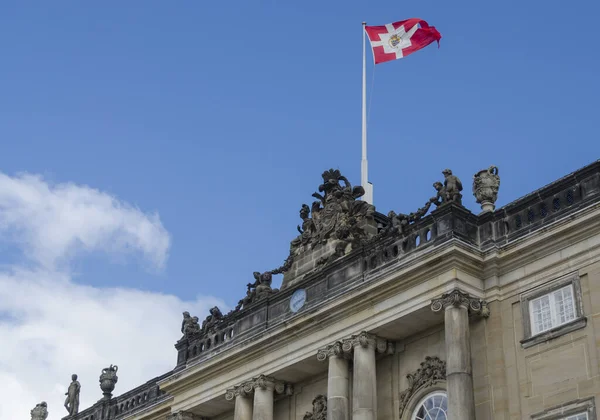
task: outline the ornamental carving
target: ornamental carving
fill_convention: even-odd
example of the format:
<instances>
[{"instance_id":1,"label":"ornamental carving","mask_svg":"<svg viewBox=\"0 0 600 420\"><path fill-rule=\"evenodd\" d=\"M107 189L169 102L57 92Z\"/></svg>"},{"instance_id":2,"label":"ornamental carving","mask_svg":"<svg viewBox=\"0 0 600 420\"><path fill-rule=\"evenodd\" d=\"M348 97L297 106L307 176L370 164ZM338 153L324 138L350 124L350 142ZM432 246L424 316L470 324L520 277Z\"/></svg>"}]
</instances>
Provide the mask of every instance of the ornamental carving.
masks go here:
<instances>
[{"instance_id":1,"label":"ornamental carving","mask_svg":"<svg viewBox=\"0 0 600 420\"><path fill-rule=\"evenodd\" d=\"M272 377L264 375L257 376L259 377L254 378L227 390L225 396L227 401L231 401L237 396L250 396L257 388L266 389L272 389L276 394L293 395L293 387L292 385L276 379Z\"/></svg>"},{"instance_id":2,"label":"ornamental carving","mask_svg":"<svg viewBox=\"0 0 600 420\"><path fill-rule=\"evenodd\" d=\"M468 294L456 289L451 292L445 294L440 298L432 300L431 308L434 312L438 312L451 306L457 307L461 306L467 308L471 314L476 314L486 318L490 315L489 309L487 304L484 300L472 297Z\"/></svg>"},{"instance_id":3,"label":"ornamental carving","mask_svg":"<svg viewBox=\"0 0 600 420\"><path fill-rule=\"evenodd\" d=\"M359 334L346 339L342 340L342 351L345 353L351 353L355 347L360 346L364 348L369 347L373 347L377 353L384 354L394 354L394 347L393 343L364 331Z\"/></svg>"},{"instance_id":4,"label":"ornamental carving","mask_svg":"<svg viewBox=\"0 0 600 420\"><path fill-rule=\"evenodd\" d=\"M105 399L109 399L112 397L112 393L118 380L118 378L116 374L118 370L118 366L112 364L107 368L103 369L99 379L101 389L103 393Z\"/></svg>"},{"instance_id":5,"label":"ornamental carving","mask_svg":"<svg viewBox=\"0 0 600 420\"><path fill-rule=\"evenodd\" d=\"M315 397L312 403L313 407L312 412L308 412L304 415L303 420L327 420L327 397L323 395L319 395Z\"/></svg>"},{"instance_id":6,"label":"ornamental carving","mask_svg":"<svg viewBox=\"0 0 600 420\"><path fill-rule=\"evenodd\" d=\"M348 251L360 245L367 237L366 224L373 219L375 207L365 201L356 200L366 193L362 186L352 186L348 180L337 170L331 169L322 173L323 184L319 185L319 191L312 194L318 201L313 202L310 208L307 204L303 204L299 214L302 221L302 227L298 226L299 236L291 242L290 251L291 258L320 244L325 244L330 241L336 240L335 251L333 255L319 262L323 264L343 256Z\"/></svg>"},{"instance_id":7,"label":"ornamental carving","mask_svg":"<svg viewBox=\"0 0 600 420\"><path fill-rule=\"evenodd\" d=\"M336 342L333 344L329 345L325 348L318 350L317 355L317 360L322 362L326 360L330 357L339 357L345 355L342 346L342 342Z\"/></svg>"},{"instance_id":8,"label":"ornamental carving","mask_svg":"<svg viewBox=\"0 0 600 420\"><path fill-rule=\"evenodd\" d=\"M475 174L473 178L473 183L472 190L478 204L480 204L483 211L494 211L500 184L499 171L497 167L492 165L487 169L482 170Z\"/></svg>"},{"instance_id":9,"label":"ornamental carving","mask_svg":"<svg viewBox=\"0 0 600 420\"><path fill-rule=\"evenodd\" d=\"M440 381L446 380L446 363L437 357L433 357L427 356L424 361L420 364L421 367L414 372L406 376L409 384L407 389L401 392L399 396L400 404L400 418L402 418L403 413L413 395L420 389L429 387Z\"/></svg>"},{"instance_id":10,"label":"ornamental carving","mask_svg":"<svg viewBox=\"0 0 600 420\"><path fill-rule=\"evenodd\" d=\"M31 420L46 420L48 416L47 403L43 401L35 406L30 412L31 416Z\"/></svg>"}]
</instances>

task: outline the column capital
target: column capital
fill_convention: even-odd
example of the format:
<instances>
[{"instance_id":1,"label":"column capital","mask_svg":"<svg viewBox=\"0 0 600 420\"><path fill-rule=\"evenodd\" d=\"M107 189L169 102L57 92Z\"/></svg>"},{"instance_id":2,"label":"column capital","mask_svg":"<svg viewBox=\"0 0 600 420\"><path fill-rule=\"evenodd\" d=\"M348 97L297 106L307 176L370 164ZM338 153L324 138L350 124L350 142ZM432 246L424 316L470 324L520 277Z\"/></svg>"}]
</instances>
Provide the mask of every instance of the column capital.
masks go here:
<instances>
[{"instance_id":1,"label":"column capital","mask_svg":"<svg viewBox=\"0 0 600 420\"><path fill-rule=\"evenodd\" d=\"M331 349L336 355L339 353L335 353L339 349L336 344L341 343L342 352L347 355L351 354L357 346L364 348L372 347L377 353L384 354L382 353L390 354L394 354L394 344L387 340L365 331L360 332L362 333L357 334L333 344L333 348Z\"/></svg>"},{"instance_id":2,"label":"column capital","mask_svg":"<svg viewBox=\"0 0 600 420\"><path fill-rule=\"evenodd\" d=\"M457 288L450 292L444 294L439 298L431 300L431 310L434 312L439 312L451 307L463 307L469 311L469 313L479 315L485 318L489 317L490 314L487 302L481 299L473 297Z\"/></svg>"},{"instance_id":3,"label":"column capital","mask_svg":"<svg viewBox=\"0 0 600 420\"><path fill-rule=\"evenodd\" d=\"M322 362L326 360L331 357L344 357L344 352L342 346L342 342L338 341L332 344L331 344L324 348L319 349L317 353L317 360Z\"/></svg>"},{"instance_id":4,"label":"column capital","mask_svg":"<svg viewBox=\"0 0 600 420\"><path fill-rule=\"evenodd\" d=\"M226 400L230 401L239 396L246 397L251 395L257 388L271 390L278 394L293 395L293 386L290 384L265 375L261 375L251 379L231 388L226 391Z\"/></svg>"}]
</instances>

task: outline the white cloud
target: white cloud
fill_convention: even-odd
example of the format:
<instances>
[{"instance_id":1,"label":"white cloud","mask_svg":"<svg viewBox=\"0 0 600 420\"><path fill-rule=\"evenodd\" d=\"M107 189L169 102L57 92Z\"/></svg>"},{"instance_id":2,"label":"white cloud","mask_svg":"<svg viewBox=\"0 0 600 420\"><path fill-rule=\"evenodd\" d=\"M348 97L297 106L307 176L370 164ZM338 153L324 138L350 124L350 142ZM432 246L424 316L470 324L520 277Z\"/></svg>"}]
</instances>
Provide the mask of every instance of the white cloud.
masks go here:
<instances>
[{"instance_id":1,"label":"white cloud","mask_svg":"<svg viewBox=\"0 0 600 420\"><path fill-rule=\"evenodd\" d=\"M149 215L100 191L72 184L50 185L38 176L26 175L11 177L0 174L0 235L11 239L29 260L25 265L0 270L0 383L3 389L0 407L0 420L29 419L29 411L42 400L48 402L49 420L58 420L67 413L63 406L65 393L72 373L77 373L82 385L80 411L88 407L102 397L98 381L101 369L112 364L119 365L119 381L114 393L119 394L173 368L176 361L176 352L173 345L180 336L179 328L183 309L202 316L213 304L223 304L215 298L205 297L186 302L172 295L120 288L98 288L77 284L71 281L68 262L81 253L101 252L121 254L139 253L156 268L161 269L167 261L170 239L157 214Z\"/></svg>"}]
</instances>

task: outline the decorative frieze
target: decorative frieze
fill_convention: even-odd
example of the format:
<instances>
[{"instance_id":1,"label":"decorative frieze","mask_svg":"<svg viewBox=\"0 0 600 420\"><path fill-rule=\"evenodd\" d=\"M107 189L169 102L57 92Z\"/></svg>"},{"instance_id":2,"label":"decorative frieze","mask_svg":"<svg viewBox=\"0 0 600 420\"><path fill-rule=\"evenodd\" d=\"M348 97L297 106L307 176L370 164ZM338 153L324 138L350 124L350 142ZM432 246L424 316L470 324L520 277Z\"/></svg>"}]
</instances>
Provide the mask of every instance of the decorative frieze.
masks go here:
<instances>
[{"instance_id":1,"label":"decorative frieze","mask_svg":"<svg viewBox=\"0 0 600 420\"><path fill-rule=\"evenodd\" d=\"M446 380L446 363L437 357L433 357L427 356L423 362L420 363L421 367L414 372L407 375L407 377L409 384L408 388L400 393L399 397L400 403L400 418L402 418L403 413L408 403L416 392L421 389L429 387L440 381Z\"/></svg>"},{"instance_id":2,"label":"decorative frieze","mask_svg":"<svg viewBox=\"0 0 600 420\"><path fill-rule=\"evenodd\" d=\"M453 307L465 307L472 314L480 315L485 318L489 317L490 314L487 302L481 299L473 297L459 289L456 289L448 293L444 294L440 298L432 300L431 306L432 312L438 312L452 306Z\"/></svg>"},{"instance_id":3,"label":"decorative frieze","mask_svg":"<svg viewBox=\"0 0 600 420\"><path fill-rule=\"evenodd\" d=\"M312 403L313 407L312 412L308 412L304 415L303 420L327 420L327 397L323 395L317 395Z\"/></svg>"},{"instance_id":4,"label":"decorative frieze","mask_svg":"<svg viewBox=\"0 0 600 420\"><path fill-rule=\"evenodd\" d=\"M231 401L238 395L243 397L250 396L257 388L273 390L276 394L293 395L293 387L292 385L276 379L272 377L264 375L261 375L257 377L244 382L226 391L226 400Z\"/></svg>"}]
</instances>

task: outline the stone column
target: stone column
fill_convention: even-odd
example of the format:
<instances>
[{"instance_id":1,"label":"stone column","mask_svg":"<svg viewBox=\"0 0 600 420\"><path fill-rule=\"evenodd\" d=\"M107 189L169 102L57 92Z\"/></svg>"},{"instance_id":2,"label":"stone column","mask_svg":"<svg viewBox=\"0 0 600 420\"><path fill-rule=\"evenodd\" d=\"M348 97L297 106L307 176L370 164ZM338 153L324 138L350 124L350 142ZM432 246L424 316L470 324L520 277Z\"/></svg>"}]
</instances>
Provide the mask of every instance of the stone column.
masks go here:
<instances>
[{"instance_id":1,"label":"stone column","mask_svg":"<svg viewBox=\"0 0 600 420\"><path fill-rule=\"evenodd\" d=\"M248 381L231 389L227 390L226 395L226 399L229 401L235 399L234 420L252 420L253 412L253 401L252 397L253 393L253 385L252 381Z\"/></svg>"},{"instance_id":2,"label":"stone column","mask_svg":"<svg viewBox=\"0 0 600 420\"><path fill-rule=\"evenodd\" d=\"M230 401L235 398L235 405L234 420L274 420L274 393L290 395L293 393L293 389L290 385L265 375L261 375L226 391L226 399ZM253 400L249 397L254 394Z\"/></svg>"},{"instance_id":3,"label":"stone column","mask_svg":"<svg viewBox=\"0 0 600 420\"><path fill-rule=\"evenodd\" d=\"M348 354L353 353L354 367L353 365L352 420L377 420L376 371L376 352L381 353L393 353L393 345L387 341L362 331L360 334L344 340L343 339L342 346L343 351Z\"/></svg>"},{"instance_id":4,"label":"stone column","mask_svg":"<svg viewBox=\"0 0 600 420\"><path fill-rule=\"evenodd\" d=\"M327 398L327 420L349 420L349 361L344 355L341 342L337 342L325 348L318 350L317 359L321 361L329 360L328 375Z\"/></svg>"},{"instance_id":5,"label":"stone column","mask_svg":"<svg viewBox=\"0 0 600 420\"><path fill-rule=\"evenodd\" d=\"M448 420L475 420L475 413L474 394L472 374L469 323L469 313L477 314L485 317L489 316L489 310L486 303L479 299L472 297L456 288L453 292L444 294L441 298L433 300L431 307L435 313L444 310L445 318L446 376L447 380L448 414Z\"/></svg>"}]
</instances>

